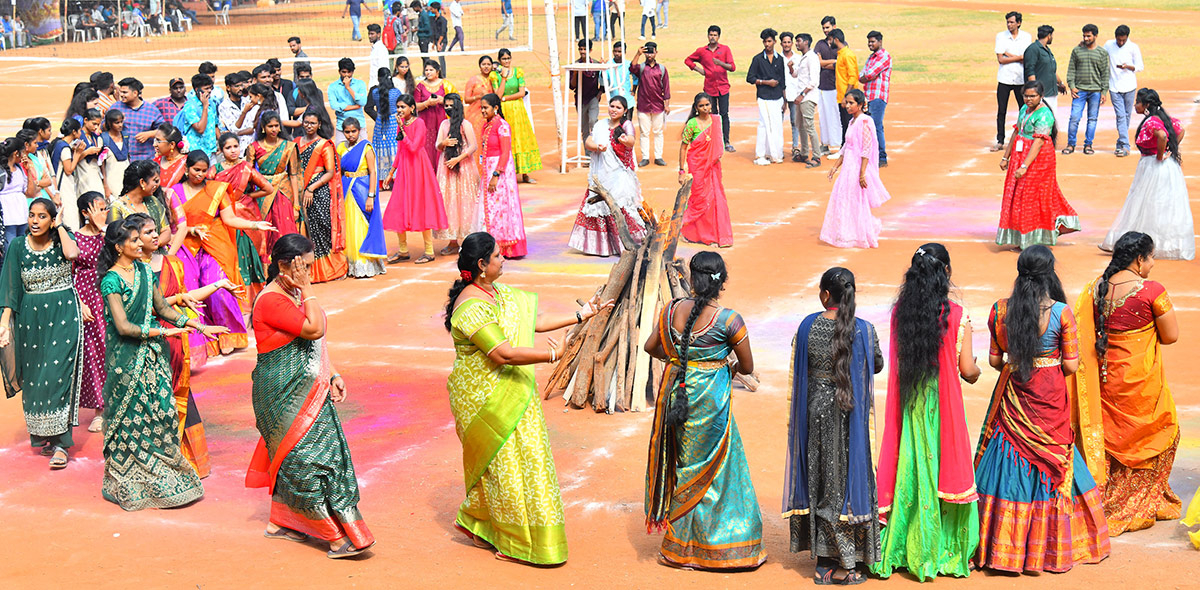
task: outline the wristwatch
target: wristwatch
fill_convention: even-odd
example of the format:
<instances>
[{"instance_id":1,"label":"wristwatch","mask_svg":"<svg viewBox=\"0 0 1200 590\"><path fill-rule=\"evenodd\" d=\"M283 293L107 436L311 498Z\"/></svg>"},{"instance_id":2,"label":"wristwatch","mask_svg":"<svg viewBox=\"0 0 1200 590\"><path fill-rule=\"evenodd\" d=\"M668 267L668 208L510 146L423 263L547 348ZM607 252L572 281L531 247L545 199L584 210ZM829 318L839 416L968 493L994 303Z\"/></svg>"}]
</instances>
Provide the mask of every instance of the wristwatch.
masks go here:
<instances>
[{"instance_id":1,"label":"wristwatch","mask_svg":"<svg viewBox=\"0 0 1200 590\"><path fill-rule=\"evenodd\" d=\"M493 171L492 174L493 177L497 177L497 178L501 176L501 173L498 171Z\"/></svg>"}]
</instances>

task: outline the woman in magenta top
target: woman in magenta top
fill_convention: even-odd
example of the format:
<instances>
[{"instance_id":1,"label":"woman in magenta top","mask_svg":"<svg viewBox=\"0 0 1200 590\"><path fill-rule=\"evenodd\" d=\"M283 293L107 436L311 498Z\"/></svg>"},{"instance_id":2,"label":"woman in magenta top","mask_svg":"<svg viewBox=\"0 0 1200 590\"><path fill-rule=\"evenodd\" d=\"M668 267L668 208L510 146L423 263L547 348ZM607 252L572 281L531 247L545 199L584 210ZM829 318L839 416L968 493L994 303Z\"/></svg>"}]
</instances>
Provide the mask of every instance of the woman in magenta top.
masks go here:
<instances>
[{"instance_id":1,"label":"woman in magenta top","mask_svg":"<svg viewBox=\"0 0 1200 590\"><path fill-rule=\"evenodd\" d=\"M439 64L435 61L427 61L424 67L424 80L415 84L415 88L412 92L415 102L418 116L425 124L426 129L430 130L424 146L428 156L428 164L431 172L438 161L438 156L436 146L436 136L442 122L448 118L444 106L444 99L447 94L454 93L455 89L448 81L441 79L441 70Z\"/></svg>"},{"instance_id":2,"label":"woman in magenta top","mask_svg":"<svg viewBox=\"0 0 1200 590\"><path fill-rule=\"evenodd\" d=\"M1185 132L1178 119L1171 118L1166 112L1156 91L1143 87L1136 93L1135 108L1137 113L1146 115L1135 134L1135 144L1141 154L1132 183L1123 206L1101 246L1105 251L1112 251L1117 240L1127 232L1136 231L1152 236L1155 245L1155 258L1191 260L1195 257L1195 233L1187 188L1181 166L1179 144L1184 138Z\"/></svg>"},{"instance_id":3,"label":"woman in magenta top","mask_svg":"<svg viewBox=\"0 0 1200 590\"><path fill-rule=\"evenodd\" d=\"M527 246L517 182L516 170L512 155L511 129L500 112L500 97L493 93L483 96L481 108L485 121L480 134L481 172L480 191L484 205L484 227L497 241L505 258L524 257L527 253Z\"/></svg>"},{"instance_id":4,"label":"woman in magenta top","mask_svg":"<svg viewBox=\"0 0 1200 590\"><path fill-rule=\"evenodd\" d=\"M436 134L436 127L428 127L424 121L416 115L416 101L412 95L402 93L397 102L398 125L396 157L388 177L383 180L383 188L391 188L391 196L384 212L382 222L385 230L398 233L399 251L387 259L391 265L409 259L405 232L421 232L424 244L424 253L413 263L424 264L434 260L432 230L443 230L449 227L442 196L429 153L425 148L428 139Z\"/></svg>"}]
</instances>

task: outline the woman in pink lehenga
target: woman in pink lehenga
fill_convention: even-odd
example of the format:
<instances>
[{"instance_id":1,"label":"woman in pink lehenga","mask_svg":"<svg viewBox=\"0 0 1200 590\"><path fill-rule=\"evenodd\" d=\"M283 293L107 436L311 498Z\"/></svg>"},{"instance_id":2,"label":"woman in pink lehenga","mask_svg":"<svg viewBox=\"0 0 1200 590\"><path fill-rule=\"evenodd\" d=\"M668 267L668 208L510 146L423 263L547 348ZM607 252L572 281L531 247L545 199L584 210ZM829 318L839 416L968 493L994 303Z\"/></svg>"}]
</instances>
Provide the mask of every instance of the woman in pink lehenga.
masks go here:
<instances>
[{"instance_id":1,"label":"woman in pink lehenga","mask_svg":"<svg viewBox=\"0 0 1200 590\"><path fill-rule=\"evenodd\" d=\"M723 187L721 160L724 150L720 117L712 114L712 98L701 92L695 97L689 118L684 128L680 150L680 184L690 178L692 182L691 193L683 219L682 236L687 241L700 244L727 247L732 246L733 238L728 206Z\"/></svg>"},{"instance_id":2,"label":"woman in pink lehenga","mask_svg":"<svg viewBox=\"0 0 1200 590\"><path fill-rule=\"evenodd\" d=\"M490 92L483 97L481 107L485 122L480 135L481 172L480 189L484 210L484 220L485 230L492 235L500 246L502 255L506 258L517 258L527 255L527 245L512 149L512 131L500 111L500 97Z\"/></svg>"},{"instance_id":3,"label":"woman in pink lehenga","mask_svg":"<svg viewBox=\"0 0 1200 590\"><path fill-rule=\"evenodd\" d=\"M882 228L881 220L872 215L871 210L889 200L890 196L879 177L877 137L873 121L866 111L866 100L861 90L850 89L844 99L844 106L852 119L845 135L845 141L839 158L829 173L830 181L843 168L843 172L834 183L820 234L820 240L836 247L845 248L878 248L878 238Z\"/></svg>"}]
</instances>

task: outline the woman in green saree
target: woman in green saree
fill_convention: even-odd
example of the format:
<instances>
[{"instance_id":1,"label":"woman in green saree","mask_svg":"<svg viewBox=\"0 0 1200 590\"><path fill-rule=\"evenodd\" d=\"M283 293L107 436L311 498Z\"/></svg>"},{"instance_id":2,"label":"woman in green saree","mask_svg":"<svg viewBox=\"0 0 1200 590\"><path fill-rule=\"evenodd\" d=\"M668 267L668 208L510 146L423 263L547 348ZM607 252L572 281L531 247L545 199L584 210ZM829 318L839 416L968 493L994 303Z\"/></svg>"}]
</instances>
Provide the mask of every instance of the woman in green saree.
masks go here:
<instances>
[{"instance_id":1,"label":"woman in green saree","mask_svg":"<svg viewBox=\"0 0 1200 590\"><path fill-rule=\"evenodd\" d=\"M208 335L227 331L225 327L207 326L176 311L163 298L150 266L142 261L141 219L127 221L111 223L106 229L104 250L98 256L97 269L102 275L100 290L107 309L106 344L106 366L108 374L104 389L104 472L101 496L128 511L182 506L200 499L204 493L196 471L183 456L166 339L195 329ZM165 319L173 328L162 328L157 318Z\"/></svg>"},{"instance_id":2,"label":"woman in green saree","mask_svg":"<svg viewBox=\"0 0 1200 590\"><path fill-rule=\"evenodd\" d=\"M329 542L329 559L349 558L365 551L376 542L358 509L359 491L352 460L334 403L342 402L347 395L346 384L333 367L325 345L326 317L312 292L310 269L315 260L313 242L298 233L281 236L273 246L267 285L255 302L252 319L259 356L253 374L252 404L261 437L246 476L246 487L267 487L272 496L269 521L264 535L268 538L304 542L309 535Z\"/></svg>"},{"instance_id":3,"label":"woman in green saree","mask_svg":"<svg viewBox=\"0 0 1200 590\"><path fill-rule=\"evenodd\" d=\"M565 352L565 346L550 338L548 349L534 346L534 332L547 332L584 321L612 302L598 305L598 297L571 316L552 317L538 316L538 296L497 282L503 271L504 258L494 238L484 231L469 234L461 243L458 261L460 277L451 287L445 325L453 339L457 356L447 384L457 434L463 445L463 469L466 498L459 508L454 525L478 546L495 552L496 559L532 565L554 565L566 562L567 551L562 500L543 415L538 399L532 364L554 362Z\"/></svg>"},{"instance_id":4,"label":"woman in green saree","mask_svg":"<svg viewBox=\"0 0 1200 590\"><path fill-rule=\"evenodd\" d=\"M723 259L715 252L699 252L689 261L694 297L671 301L661 312L644 350L667 364L655 408L650 440L645 509L648 531L666 531L659 553L660 564L686 569L729 570L757 568L768 557L762 546L762 519L739 431L732 415L731 384L733 373L753 374L754 362L745 324L739 314L716 303L728 277ZM731 366L726 359L735 354L738 363Z\"/></svg>"}]
</instances>

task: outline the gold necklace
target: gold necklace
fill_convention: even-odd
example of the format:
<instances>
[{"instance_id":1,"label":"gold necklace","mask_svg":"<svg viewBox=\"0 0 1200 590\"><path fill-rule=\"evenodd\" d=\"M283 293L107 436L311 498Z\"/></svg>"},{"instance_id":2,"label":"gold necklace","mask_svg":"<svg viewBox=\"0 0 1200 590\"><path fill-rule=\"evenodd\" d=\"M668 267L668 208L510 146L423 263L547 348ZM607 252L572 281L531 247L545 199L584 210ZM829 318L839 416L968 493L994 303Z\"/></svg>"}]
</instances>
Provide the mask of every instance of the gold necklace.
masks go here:
<instances>
[{"instance_id":1,"label":"gold necklace","mask_svg":"<svg viewBox=\"0 0 1200 590\"><path fill-rule=\"evenodd\" d=\"M114 266L120 269L124 270L131 273L134 267L133 263L132 263L127 266L123 266L119 264L114 263Z\"/></svg>"}]
</instances>

